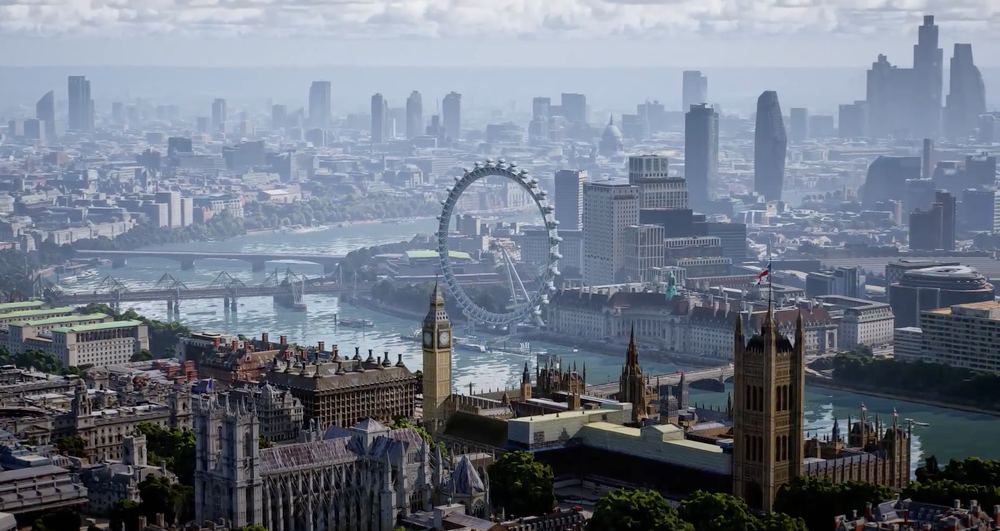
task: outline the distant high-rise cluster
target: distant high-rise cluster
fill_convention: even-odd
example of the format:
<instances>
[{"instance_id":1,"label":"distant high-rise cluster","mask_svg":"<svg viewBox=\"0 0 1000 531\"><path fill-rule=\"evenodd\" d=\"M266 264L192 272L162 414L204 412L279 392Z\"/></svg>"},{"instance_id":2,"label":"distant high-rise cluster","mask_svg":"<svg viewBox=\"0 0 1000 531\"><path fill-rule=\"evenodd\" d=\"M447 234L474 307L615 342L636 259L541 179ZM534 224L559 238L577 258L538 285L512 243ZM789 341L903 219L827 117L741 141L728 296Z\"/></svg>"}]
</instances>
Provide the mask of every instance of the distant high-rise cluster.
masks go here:
<instances>
[{"instance_id":1,"label":"distant high-rise cluster","mask_svg":"<svg viewBox=\"0 0 1000 531\"><path fill-rule=\"evenodd\" d=\"M985 91L981 74L973 61L971 44L956 43L951 61L949 93L945 104L942 108L943 76L943 49L939 47L938 28L932 15L927 15L918 30L918 42L913 48L913 68L901 68L892 64L884 54L880 54L867 73L866 105L867 117L867 134L872 137L933 138L943 135L953 138L965 138L973 135L980 124L980 117L986 112ZM857 101L853 106L841 106L841 137L859 136Z\"/></svg>"}]
</instances>

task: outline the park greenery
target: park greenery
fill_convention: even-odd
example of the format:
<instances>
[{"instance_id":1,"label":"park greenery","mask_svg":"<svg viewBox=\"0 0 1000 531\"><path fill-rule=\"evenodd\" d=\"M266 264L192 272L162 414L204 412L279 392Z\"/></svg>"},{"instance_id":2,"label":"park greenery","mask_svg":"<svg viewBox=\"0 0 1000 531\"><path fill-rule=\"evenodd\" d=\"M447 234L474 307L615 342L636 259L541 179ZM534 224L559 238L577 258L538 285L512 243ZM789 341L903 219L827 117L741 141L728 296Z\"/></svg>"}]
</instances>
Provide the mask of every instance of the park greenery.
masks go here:
<instances>
[{"instance_id":1,"label":"park greenery","mask_svg":"<svg viewBox=\"0 0 1000 531\"><path fill-rule=\"evenodd\" d=\"M43 372L53 374L61 374L76 373L79 371L71 371L67 372L63 367L61 361L54 355L48 352L32 349L25 350L15 354L10 353L5 347L0 346L0 365L13 365L23 368L31 368Z\"/></svg>"},{"instance_id":2,"label":"park greenery","mask_svg":"<svg viewBox=\"0 0 1000 531\"><path fill-rule=\"evenodd\" d=\"M777 512L761 516L750 510L743 500L728 494L697 491L683 501L676 510L657 492L644 489L623 489L609 492L600 498L595 506L593 517L587 524L587 531L808 531L803 519Z\"/></svg>"},{"instance_id":3,"label":"park greenery","mask_svg":"<svg viewBox=\"0 0 1000 531\"><path fill-rule=\"evenodd\" d=\"M693 526L680 518L676 510L658 493L652 490L640 489L632 490L623 489L612 491L601 497L596 504L593 515L587 526L587 531L694 531Z\"/></svg>"},{"instance_id":4,"label":"park greenery","mask_svg":"<svg viewBox=\"0 0 1000 531\"><path fill-rule=\"evenodd\" d=\"M495 512L503 511L507 518L549 513L555 505L554 484L553 472L550 466L536 461L532 453L520 451L503 453L488 469L490 481L491 499Z\"/></svg>"},{"instance_id":5,"label":"park greenery","mask_svg":"<svg viewBox=\"0 0 1000 531\"><path fill-rule=\"evenodd\" d=\"M839 385L850 388L883 392L906 398L914 398L985 409L1000 410L1000 376L936 363L924 362L904 362L876 357L867 352L856 351L840 354L834 358L833 367L834 381Z\"/></svg>"},{"instance_id":6,"label":"park greenery","mask_svg":"<svg viewBox=\"0 0 1000 531\"><path fill-rule=\"evenodd\" d=\"M110 524L109 530L141 531L139 517L145 517L148 523L155 522L157 515L162 514L166 522L184 523L194 519L194 491L192 487L176 483L164 477L150 476L138 483L140 502L127 499L120 499L113 505L108 515Z\"/></svg>"},{"instance_id":7,"label":"park greenery","mask_svg":"<svg viewBox=\"0 0 1000 531\"><path fill-rule=\"evenodd\" d=\"M903 492L903 496L922 502L943 505L951 505L954 500L976 500L982 507L990 507L1000 504L1000 461L982 459L973 457L962 460L951 460L944 468L940 467L936 458L932 456L927 458L925 464L916 471L916 481L911 482Z\"/></svg>"},{"instance_id":8,"label":"park greenery","mask_svg":"<svg viewBox=\"0 0 1000 531\"><path fill-rule=\"evenodd\" d=\"M262 202L249 202L244 207L244 225L247 230L271 229L296 225L309 226L354 221L361 221L406 218L436 215L440 210L440 203L433 199L420 195L404 195L384 193L371 193L367 194L352 194L345 196L335 196L331 194L320 194L308 199L289 204Z\"/></svg>"},{"instance_id":9,"label":"park greenery","mask_svg":"<svg viewBox=\"0 0 1000 531\"><path fill-rule=\"evenodd\" d=\"M797 478L779 490L774 506L774 511L803 519L808 529L828 529L832 527L835 517L863 510L867 503L877 504L895 497L890 487L857 481L834 483L827 479L806 476Z\"/></svg>"},{"instance_id":10,"label":"park greenery","mask_svg":"<svg viewBox=\"0 0 1000 531\"><path fill-rule=\"evenodd\" d=\"M146 436L148 448L147 458L149 463L153 465L163 465L177 476L179 483L186 486L193 486L194 482L195 450L195 439L194 434L191 430L175 428L165 428L156 424L148 423L140 423L137 427L138 432Z\"/></svg>"}]
</instances>

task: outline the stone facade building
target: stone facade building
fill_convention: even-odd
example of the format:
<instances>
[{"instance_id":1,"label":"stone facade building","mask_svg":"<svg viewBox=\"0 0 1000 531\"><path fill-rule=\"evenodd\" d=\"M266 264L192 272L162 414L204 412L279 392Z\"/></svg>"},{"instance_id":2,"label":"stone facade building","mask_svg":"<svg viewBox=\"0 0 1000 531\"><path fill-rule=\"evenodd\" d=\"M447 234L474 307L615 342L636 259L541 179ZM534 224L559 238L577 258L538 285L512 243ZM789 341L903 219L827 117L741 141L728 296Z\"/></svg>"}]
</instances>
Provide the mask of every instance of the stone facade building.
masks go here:
<instances>
[{"instance_id":1,"label":"stone facade building","mask_svg":"<svg viewBox=\"0 0 1000 531\"><path fill-rule=\"evenodd\" d=\"M321 426L349 426L368 418L388 422L397 417L413 417L417 383L416 376L406 368L400 355L395 363L390 361L388 352L381 358L376 358L370 349L367 358L363 360L357 347L352 358L340 357L336 348L328 362L315 357L312 361L302 359L274 360L262 380L279 389L287 390L300 401L304 409L304 422L314 420Z\"/></svg>"},{"instance_id":2,"label":"stone facade building","mask_svg":"<svg viewBox=\"0 0 1000 531\"><path fill-rule=\"evenodd\" d=\"M440 452L434 449L413 429L389 429L375 420L365 420L348 429L332 427L324 433L314 426L303 434L306 441L263 449L258 446L259 422L250 405L222 401L206 396L195 402L196 465L195 480L195 510L197 522L226 520L232 528L259 524L272 531L353 530L392 531L399 519L417 511L430 511L435 496L471 484L471 494L467 495L471 509L485 508L486 484L465 465L456 467L455 481L445 472Z\"/></svg>"}]
</instances>

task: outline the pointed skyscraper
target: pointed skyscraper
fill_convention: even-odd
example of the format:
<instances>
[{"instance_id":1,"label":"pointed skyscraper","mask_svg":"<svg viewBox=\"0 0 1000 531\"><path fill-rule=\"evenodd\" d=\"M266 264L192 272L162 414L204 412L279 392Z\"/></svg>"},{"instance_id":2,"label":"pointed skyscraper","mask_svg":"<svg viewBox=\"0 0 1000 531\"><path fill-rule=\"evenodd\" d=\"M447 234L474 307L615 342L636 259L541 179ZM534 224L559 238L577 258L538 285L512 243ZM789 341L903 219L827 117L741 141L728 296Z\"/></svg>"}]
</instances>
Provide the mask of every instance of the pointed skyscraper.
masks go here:
<instances>
[{"instance_id":1,"label":"pointed skyscraper","mask_svg":"<svg viewBox=\"0 0 1000 531\"><path fill-rule=\"evenodd\" d=\"M757 100L754 153L754 190L764 196L767 201L781 200L787 145L787 138L777 94L775 91L764 91Z\"/></svg>"}]
</instances>

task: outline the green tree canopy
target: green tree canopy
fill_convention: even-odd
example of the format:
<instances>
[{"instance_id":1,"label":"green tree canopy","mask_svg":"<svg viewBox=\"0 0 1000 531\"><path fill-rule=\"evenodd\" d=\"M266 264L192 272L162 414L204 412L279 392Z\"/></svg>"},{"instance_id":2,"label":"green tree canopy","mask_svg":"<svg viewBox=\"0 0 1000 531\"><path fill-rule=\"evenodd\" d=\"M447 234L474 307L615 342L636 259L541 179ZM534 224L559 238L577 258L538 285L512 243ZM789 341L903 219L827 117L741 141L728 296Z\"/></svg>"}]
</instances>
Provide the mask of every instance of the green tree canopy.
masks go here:
<instances>
[{"instance_id":1,"label":"green tree canopy","mask_svg":"<svg viewBox=\"0 0 1000 531\"><path fill-rule=\"evenodd\" d=\"M167 522L175 522L182 523L194 519L193 508L194 501L193 488L172 482L167 478L151 476L143 480L139 485L139 490L141 502L139 508L140 512L150 521L154 521L157 514L163 514Z\"/></svg>"},{"instance_id":2,"label":"green tree canopy","mask_svg":"<svg viewBox=\"0 0 1000 531\"><path fill-rule=\"evenodd\" d=\"M593 516L587 525L587 531L694 531L695 527L679 518L677 511L657 492L644 489L622 489L609 492L600 498L596 504Z\"/></svg>"},{"instance_id":3,"label":"green tree canopy","mask_svg":"<svg viewBox=\"0 0 1000 531\"><path fill-rule=\"evenodd\" d=\"M86 453L86 442L78 435L69 435L61 438L56 441L56 448L63 454L76 457L85 457Z\"/></svg>"},{"instance_id":4,"label":"green tree canopy","mask_svg":"<svg viewBox=\"0 0 1000 531\"><path fill-rule=\"evenodd\" d=\"M136 429L147 438L148 452L147 456L150 463L156 465L162 464L175 474L182 485L193 486L195 455L195 444L194 433L190 430L174 428L164 428L156 424L148 423L140 423Z\"/></svg>"},{"instance_id":5,"label":"green tree canopy","mask_svg":"<svg viewBox=\"0 0 1000 531\"><path fill-rule=\"evenodd\" d=\"M682 502L679 509L680 517L699 531L742 531L755 528L756 518L742 499L722 493L711 493L703 491L697 491Z\"/></svg>"},{"instance_id":6,"label":"green tree canopy","mask_svg":"<svg viewBox=\"0 0 1000 531\"><path fill-rule=\"evenodd\" d=\"M526 452L509 452L504 454L488 468L490 478L492 503L498 508L502 508L507 516L524 516L549 513L555 505L552 468L535 460L533 454Z\"/></svg>"},{"instance_id":7,"label":"green tree canopy","mask_svg":"<svg viewBox=\"0 0 1000 531\"><path fill-rule=\"evenodd\" d=\"M32 528L33 531L79 531L82 525L80 514L78 512L68 509L60 509L46 513L34 521Z\"/></svg>"},{"instance_id":8,"label":"green tree canopy","mask_svg":"<svg viewBox=\"0 0 1000 531\"><path fill-rule=\"evenodd\" d=\"M799 477L780 489L774 504L774 510L792 516L802 518L809 529L826 529L832 526L836 516L848 514L855 510L863 510L867 503L876 504L893 498L893 492L889 487L856 481L834 483L826 479L810 477Z\"/></svg>"},{"instance_id":9,"label":"green tree canopy","mask_svg":"<svg viewBox=\"0 0 1000 531\"><path fill-rule=\"evenodd\" d=\"M115 502L112 506L109 512L109 529L117 531L123 529L126 531L138 531L138 518L141 514L139 504L131 500L122 499Z\"/></svg>"}]
</instances>

